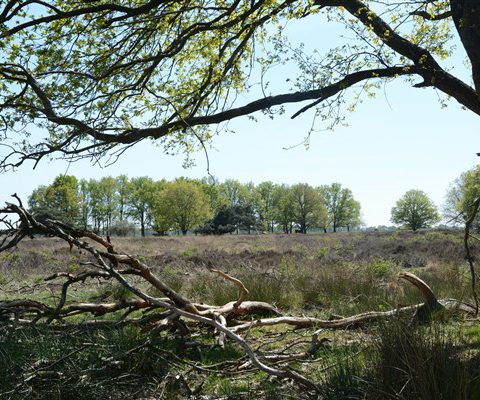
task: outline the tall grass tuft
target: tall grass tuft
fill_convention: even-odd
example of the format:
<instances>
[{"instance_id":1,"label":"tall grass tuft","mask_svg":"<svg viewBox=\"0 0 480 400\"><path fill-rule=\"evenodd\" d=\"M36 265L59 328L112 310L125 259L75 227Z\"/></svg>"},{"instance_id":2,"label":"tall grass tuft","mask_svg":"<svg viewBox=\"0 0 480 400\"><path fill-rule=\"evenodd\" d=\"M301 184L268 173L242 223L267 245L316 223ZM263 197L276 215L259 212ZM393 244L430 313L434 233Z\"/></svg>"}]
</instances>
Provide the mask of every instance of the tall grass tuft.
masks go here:
<instances>
[{"instance_id":1,"label":"tall grass tuft","mask_svg":"<svg viewBox=\"0 0 480 400\"><path fill-rule=\"evenodd\" d=\"M471 372L462 358L462 344L459 334L448 330L438 324L434 324L428 327L410 326L404 321L396 321L383 325L379 328L379 336L374 345L376 351L377 361L375 367L378 398L382 398L381 394L388 394L389 398L396 399L443 400L467 399L469 383L472 377Z\"/></svg>"},{"instance_id":2,"label":"tall grass tuft","mask_svg":"<svg viewBox=\"0 0 480 400\"><path fill-rule=\"evenodd\" d=\"M358 357L344 356L326 376L324 390L330 399L415 400L473 400L479 398L480 374L480 355L477 349L470 353L466 351L469 345L461 335L450 327L434 323L430 326L410 326L408 321L394 320L381 325L372 341Z\"/></svg>"}]
</instances>

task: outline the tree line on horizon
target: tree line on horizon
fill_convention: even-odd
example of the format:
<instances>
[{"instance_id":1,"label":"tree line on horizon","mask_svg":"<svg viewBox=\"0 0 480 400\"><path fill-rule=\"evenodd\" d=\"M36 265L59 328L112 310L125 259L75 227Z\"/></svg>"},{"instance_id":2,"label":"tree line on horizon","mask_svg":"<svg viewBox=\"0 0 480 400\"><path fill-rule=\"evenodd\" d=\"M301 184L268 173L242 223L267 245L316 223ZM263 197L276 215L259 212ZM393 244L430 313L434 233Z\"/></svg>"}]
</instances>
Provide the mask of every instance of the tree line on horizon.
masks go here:
<instances>
[{"instance_id":1,"label":"tree line on horizon","mask_svg":"<svg viewBox=\"0 0 480 400\"><path fill-rule=\"evenodd\" d=\"M83 229L91 229L102 234L110 234L124 236L134 234L137 228L144 237L148 230L158 235L164 235L171 231L186 233L219 234L243 231L249 232L260 232L306 233L313 230L330 231L358 229L362 224L360 213L360 203L354 199L351 190L338 183L314 187L305 183L298 183L294 185L278 184L268 181L256 185L251 182L244 184L232 178L216 184L212 178L197 179L179 178L172 181L157 180L147 177L129 178L125 175L86 180L69 175L58 175L50 185L42 185L33 190L28 200L29 209L37 218L47 217L64 221ZM480 165L461 174L450 186L447 192L442 214L445 222L457 225L463 224L470 216L473 203L480 195ZM391 212L391 222L408 229L415 230L429 227L441 220L440 213L435 205L423 191L413 189L406 192L396 203ZM480 228L480 221L475 221L476 228Z\"/></svg>"},{"instance_id":2,"label":"tree line on horizon","mask_svg":"<svg viewBox=\"0 0 480 400\"><path fill-rule=\"evenodd\" d=\"M157 180L147 177L129 178L125 175L95 179L79 179L71 175L58 175L50 185L42 185L33 190L28 199L29 210L38 218L51 218L63 221L83 229L91 229L102 234L124 236L134 234L137 228L143 237L150 231L157 235L164 235L173 230L185 234L190 231L206 234L219 234L243 231L249 232L260 232L306 233L311 230L336 231L340 229L350 230L361 226L360 203L355 200L351 190L337 183L315 187L305 183L299 183L292 185L278 184L268 181L257 184L249 183L244 184L233 178L217 184L210 178L197 179L179 178L172 181Z\"/></svg>"}]
</instances>

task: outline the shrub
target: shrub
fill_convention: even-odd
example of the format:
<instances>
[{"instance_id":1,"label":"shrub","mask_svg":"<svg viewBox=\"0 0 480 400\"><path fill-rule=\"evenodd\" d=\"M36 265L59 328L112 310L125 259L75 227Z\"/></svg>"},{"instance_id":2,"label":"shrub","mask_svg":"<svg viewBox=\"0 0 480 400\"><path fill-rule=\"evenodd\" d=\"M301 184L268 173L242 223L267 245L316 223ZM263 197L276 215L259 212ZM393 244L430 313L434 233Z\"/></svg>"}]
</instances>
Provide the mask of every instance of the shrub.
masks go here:
<instances>
[{"instance_id":1,"label":"shrub","mask_svg":"<svg viewBox=\"0 0 480 400\"><path fill-rule=\"evenodd\" d=\"M121 220L112 225L110 229L111 234L117 236L121 236L123 237L133 235L135 232L135 224L125 220Z\"/></svg>"}]
</instances>

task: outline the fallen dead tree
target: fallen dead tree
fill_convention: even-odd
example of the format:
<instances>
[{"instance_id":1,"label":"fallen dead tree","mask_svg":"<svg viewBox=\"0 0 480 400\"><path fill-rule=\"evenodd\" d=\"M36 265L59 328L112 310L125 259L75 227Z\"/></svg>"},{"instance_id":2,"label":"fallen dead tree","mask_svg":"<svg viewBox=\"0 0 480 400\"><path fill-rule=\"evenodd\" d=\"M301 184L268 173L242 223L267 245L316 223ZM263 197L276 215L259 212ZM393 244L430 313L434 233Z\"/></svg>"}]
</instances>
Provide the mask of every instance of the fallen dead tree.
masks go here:
<instances>
[{"instance_id":1,"label":"fallen dead tree","mask_svg":"<svg viewBox=\"0 0 480 400\"><path fill-rule=\"evenodd\" d=\"M0 233L0 252L15 248L23 239L37 235L47 235L62 239L72 248L80 249L86 259L81 262L85 270L76 274L64 272L56 273L45 278L46 282L61 281L60 292L57 301L51 304L29 299L0 300L0 322L50 326L54 329L60 329L73 323L80 324L88 327L138 325L145 331L158 332L169 327L183 336L189 336L192 332L206 326L213 327L218 345L223 346L226 340L231 340L241 347L249 359L242 368L254 367L278 378L291 380L310 390L317 390L317 384L289 367L288 361L309 358L322 342L318 339L319 329L350 329L397 315L411 313L414 322L427 322L434 311L445 309L455 310L474 315L477 307L453 299L438 300L429 286L413 274L404 272L399 277L417 287L425 299L424 303L383 311L373 311L351 316L324 320L318 318L285 316L275 307L269 303L247 300L248 290L241 281L219 270L211 270L213 274L234 284L239 288L239 299L220 305L209 305L195 302L172 289L144 262L138 257L121 252L111 241L87 230L80 230L55 220L48 219L38 220L23 207L18 197L18 204L9 203L0 211L3 215L2 221L5 227ZM265 354L255 350L240 333L257 328L283 324L299 328L316 328L309 347L306 351L293 354ZM134 296L113 302L87 302L67 303L68 291L73 287L92 279L101 280L116 280ZM80 322L77 317L81 315L98 317L119 312L123 312L114 319L107 320L86 318ZM152 296L144 287L155 288L163 297ZM266 315L259 319L257 315Z\"/></svg>"}]
</instances>

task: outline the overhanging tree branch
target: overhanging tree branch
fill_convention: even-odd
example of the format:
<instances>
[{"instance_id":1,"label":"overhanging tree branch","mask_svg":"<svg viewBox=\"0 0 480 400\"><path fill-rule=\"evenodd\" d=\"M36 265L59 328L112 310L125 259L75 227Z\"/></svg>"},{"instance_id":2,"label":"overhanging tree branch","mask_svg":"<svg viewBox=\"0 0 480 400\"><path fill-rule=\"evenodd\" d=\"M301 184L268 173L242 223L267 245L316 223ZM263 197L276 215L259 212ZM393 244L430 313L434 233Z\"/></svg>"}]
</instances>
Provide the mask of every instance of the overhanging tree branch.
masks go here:
<instances>
[{"instance_id":1,"label":"overhanging tree branch","mask_svg":"<svg viewBox=\"0 0 480 400\"><path fill-rule=\"evenodd\" d=\"M419 76L423 80L414 87L433 87L455 99L464 107L480 115L478 83L480 37L474 26L480 26L480 16L474 0L451 0L451 11L444 4L434 5L429 1L390 5L383 2L364 2L360 0L317 0L313 3L299 0L268 1L232 0L223 5L152 0L129 7L120 2L71 4L48 0L19 2L9 1L0 8L0 22L5 45L0 56L0 94L1 128L6 134L1 143L14 149L0 163L1 168L18 167L28 160L39 161L45 157L56 155L74 160L85 157L97 158L111 151L120 151L146 138L158 139L167 147L209 140L208 127L284 104L313 101L294 114L293 118L314 107L325 118L339 119L337 113L343 94L358 83L367 83L374 79ZM250 87L249 70L255 64L265 69L278 62L291 59L281 36L276 37L273 50L265 50L273 25L283 20L301 19L319 12L323 13L351 28L359 40L359 45L334 49L319 63L308 56L299 62L300 74L295 92L290 88L277 95L266 96L239 107L234 99ZM421 16L424 24L434 24L451 16L472 64L473 88L441 67L437 59L439 44L432 42L441 37L441 28L426 39L423 30L414 26ZM388 15L395 16L396 8L413 27L409 34L410 25L389 25ZM46 137L35 142L30 131L32 125L40 126ZM257 46L263 49L256 55Z\"/></svg>"},{"instance_id":2,"label":"overhanging tree branch","mask_svg":"<svg viewBox=\"0 0 480 400\"><path fill-rule=\"evenodd\" d=\"M48 145L46 149L24 155L15 166L19 166L28 159L36 160L57 152L64 152L71 155L80 154L90 151L94 147L121 144L127 145L146 138L158 139L174 132L205 125L217 124L283 104L303 102L308 100L317 99L314 104L304 107L291 117L294 118L311 107L335 95L360 82L367 80L416 74L421 76L425 73L424 69L410 65L400 67L382 68L363 71L353 73L334 83L319 89L265 97L242 106L215 114L185 118L152 128L119 130L118 134L108 134L87 125L81 121L76 119L57 115L47 95L39 86L33 77L26 71L21 72L22 78L19 78L30 86L42 103L43 107L39 112L43 113L48 120L61 126L68 126L74 129L67 140L55 146ZM92 146L82 147L66 152L69 143L84 134L99 142ZM11 72L11 70L5 68L5 72Z\"/></svg>"}]
</instances>

